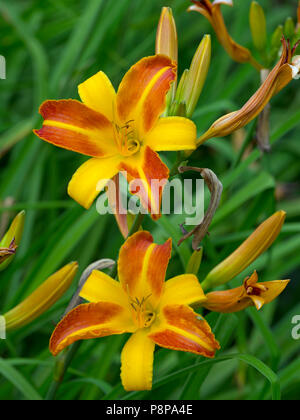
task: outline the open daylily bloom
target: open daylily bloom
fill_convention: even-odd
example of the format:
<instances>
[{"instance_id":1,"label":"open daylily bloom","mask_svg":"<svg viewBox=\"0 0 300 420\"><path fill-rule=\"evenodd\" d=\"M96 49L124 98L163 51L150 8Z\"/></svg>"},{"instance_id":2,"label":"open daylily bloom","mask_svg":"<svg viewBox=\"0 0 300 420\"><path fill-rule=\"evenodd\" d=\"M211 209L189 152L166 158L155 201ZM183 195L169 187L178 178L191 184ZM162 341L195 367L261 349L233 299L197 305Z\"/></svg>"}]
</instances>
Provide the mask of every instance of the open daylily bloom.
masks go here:
<instances>
[{"instance_id":1,"label":"open daylily bloom","mask_svg":"<svg viewBox=\"0 0 300 420\"><path fill-rule=\"evenodd\" d=\"M24 225L25 215L25 211L21 211L14 219L9 228L9 229L1 240L0 243L0 271L3 271L11 262L13 258L20 243L22 237Z\"/></svg>"},{"instance_id":2,"label":"open daylily bloom","mask_svg":"<svg viewBox=\"0 0 300 420\"><path fill-rule=\"evenodd\" d=\"M271 302L281 294L287 286L290 280L278 280L258 283L258 276L256 271L251 275L253 276L245 278L243 285L237 288L231 290L211 292L206 295L207 301L203 302L202 306L211 311L225 313L237 312L245 309L250 306L255 306L259 311L262 307L262 306Z\"/></svg>"},{"instance_id":3,"label":"open daylily bloom","mask_svg":"<svg viewBox=\"0 0 300 420\"><path fill-rule=\"evenodd\" d=\"M150 390L152 385L153 360L155 344L170 349L189 352L211 358L220 347L213 334L207 322L188 306L196 301L205 302L206 298L196 276L189 274L178 276L165 282L165 278L167 267L171 254L171 239L162 245L155 244L150 233L143 231L135 234L128 239L121 248L118 263L118 271L120 282L113 279L102 272L94 271L88 279L81 292L81 297L92 303L80 305L66 315L64 319L58 324L50 340L50 349L53 355L56 355L69 345L78 340L101 337L114 334L132 333L122 352L121 363L122 361L121 376L123 385L126 390Z\"/></svg>"},{"instance_id":4,"label":"open daylily bloom","mask_svg":"<svg viewBox=\"0 0 300 420\"><path fill-rule=\"evenodd\" d=\"M169 171L156 152L161 151L193 150L196 146L196 128L193 122L185 118L175 117L160 118L166 106L166 96L172 83L176 78L176 64L170 58L163 55L156 55L142 59L131 68L124 77L116 93L107 76L101 71L79 86L79 94L83 103L75 100L45 101L39 110L44 119L43 128L34 131L41 139L60 147L92 157L78 169L69 184L68 191L69 195L84 207L89 208L96 197L105 186L108 180L112 178L120 171L125 171L129 181L140 180L139 184L131 182L131 192L139 196L143 206L149 210L154 218L159 218L161 197L164 184L168 178ZM150 185L154 179L160 186L154 192Z\"/></svg>"},{"instance_id":5,"label":"open daylily bloom","mask_svg":"<svg viewBox=\"0 0 300 420\"><path fill-rule=\"evenodd\" d=\"M262 66L255 60L250 51L246 48L240 45L233 40L229 34L226 26L224 20L221 10L221 4L233 6L233 0L216 0L212 2L208 0L191 0L195 5L190 6L188 10L191 11L197 11L209 20L217 36L219 41L231 58L236 61L242 63L250 62L256 69L261 70Z\"/></svg>"},{"instance_id":6,"label":"open daylily bloom","mask_svg":"<svg viewBox=\"0 0 300 420\"><path fill-rule=\"evenodd\" d=\"M271 98L281 91L293 78L297 80L300 76L300 61L299 56L295 56L293 60L293 54L295 51L295 47L292 49L288 41L283 38L282 41L283 46L281 58L277 64L270 73L266 80L257 91L240 110L225 115L213 123L209 130L202 135L197 141L197 147L210 138L227 136L238 129L242 128L258 116L269 102Z\"/></svg>"},{"instance_id":7,"label":"open daylily bloom","mask_svg":"<svg viewBox=\"0 0 300 420\"><path fill-rule=\"evenodd\" d=\"M264 252L271 246L278 236L285 220L286 213L283 211L278 211L262 223L234 252L221 262L212 270L208 274L201 285L205 290L222 285L230 281L244 270L251 264Z\"/></svg>"}]
</instances>

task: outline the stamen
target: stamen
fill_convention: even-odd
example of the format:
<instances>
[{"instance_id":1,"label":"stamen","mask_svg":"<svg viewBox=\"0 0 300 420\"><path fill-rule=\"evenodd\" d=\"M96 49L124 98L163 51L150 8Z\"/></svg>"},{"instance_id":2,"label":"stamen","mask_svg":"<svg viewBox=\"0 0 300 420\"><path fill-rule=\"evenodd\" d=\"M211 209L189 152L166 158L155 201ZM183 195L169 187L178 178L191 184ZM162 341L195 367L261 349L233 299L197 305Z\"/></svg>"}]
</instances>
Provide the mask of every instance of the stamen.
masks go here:
<instances>
[{"instance_id":1,"label":"stamen","mask_svg":"<svg viewBox=\"0 0 300 420\"><path fill-rule=\"evenodd\" d=\"M133 124L135 120L128 120L124 125L120 127L115 123L113 124L114 128L114 133L116 140L117 145L122 155L127 156L133 155L135 153L140 149L140 142L136 137L136 133Z\"/></svg>"},{"instance_id":2,"label":"stamen","mask_svg":"<svg viewBox=\"0 0 300 420\"><path fill-rule=\"evenodd\" d=\"M140 301L138 297L133 298L129 296L130 302L130 304L133 309L135 313L134 317L137 324L139 328L146 328L151 325L154 320L156 315L155 314L151 309L146 310L146 301L150 298L151 294L150 293L147 297L143 297Z\"/></svg>"}]
</instances>

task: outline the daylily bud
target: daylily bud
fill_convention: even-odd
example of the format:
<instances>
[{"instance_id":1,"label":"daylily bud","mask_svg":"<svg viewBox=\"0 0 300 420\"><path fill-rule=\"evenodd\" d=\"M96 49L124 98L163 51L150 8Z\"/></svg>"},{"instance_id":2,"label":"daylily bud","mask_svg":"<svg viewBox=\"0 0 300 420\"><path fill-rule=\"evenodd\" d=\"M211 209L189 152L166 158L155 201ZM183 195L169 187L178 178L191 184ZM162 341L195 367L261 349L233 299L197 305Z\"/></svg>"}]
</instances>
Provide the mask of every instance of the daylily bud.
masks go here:
<instances>
[{"instance_id":1,"label":"daylily bud","mask_svg":"<svg viewBox=\"0 0 300 420\"><path fill-rule=\"evenodd\" d=\"M210 35L205 35L202 40L193 58L189 72L187 74L186 78L181 95L182 101L186 103L186 111L187 117L191 117L196 107L205 82L210 64L211 56L211 39Z\"/></svg>"},{"instance_id":2,"label":"daylily bud","mask_svg":"<svg viewBox=\"0 0 300 420\"><path fill-rule=\"evenodd\" d=\"M171 58L174 62L178 63L178 42L176 24L173 16L171 7L163 7L162 10L160 19L157 30L156 41L156 54L162 54L167 56ZM175 97L176 87L176 82L175 80L168 95L167 102L169 97L169 102L173 101Z\"/></svg>"},{"instance_id":3,"label":"daylily bud","mask_svg":"<svg viewBox=\"0 0 300 420\"><path fill-rule=\"evenodd\" d=\"M285 219L285 211L278 211L264 222L253 232L251 236L244 241L241 246L222 262L213 269L207 276L202 284L203 289L207 290L207 289L227 283L239 274L251 264L264 252L271 246L279 234Z\"/></svg>"},{"instance_id":4,"label":"daylily bud","mask_svg":"<svg viewBox=\"0 0 300 420\"><path fill-rule=\"evenodd\" d=\"M256 69L261 70L262 66L254 59L250 51L238 44L232 39L227 30L221 10L221 4L233 6L232 0L216 0L212 3L208 0L191 0L195 4L189 7L188 11L197 11L208 19L212 26L217 36L219 41L224 48L233 60L242 63L250 62Z\"/></svg>"},{"instance_id":5,"label":"daylily bud","mask_svg":"<svg viewBox=\"0 0 300 420\"><path fill-rule=\"evenodd\" d=\"M284 29L284 33L285 37L289 39L293 39L293 38L295 34L295 25L294 20L290 17L288 17L285 22Z\"/></svg>"},{"instance_id":6,"label":"daylily bud","mask_svg":"<svg viewBox=\"0 0 300 420\"><path fill-rule=\"evenodd\" d=\"M298 78L299 70L299 64L296 56L292 63L292 56L296 48L291 49L290 44L284 39L282 39L283 48L280 60L270 73L266 80L256 92L240 110L228 114L220 118L212 124L208 131L203 134L197 141L197 147L210 138L227 136L238 129L242 128L256 118L270 101L272 97L282 90L293 78Z\"/></svg>"},{"instance_id":7,"label":"daylily bud","mask_svg":"<svg viewBox=\"0 0 300 420\"><path fill-rule=\"evenodd\" d=\"M176 98L175 99L178 103L183 102L183 94L187 79L188 79L189 70L187 69L185 69L180 79L177 90L176 94Z\"/></svg>"},{"instance_id":8,"label":"daylily bud","mask_svg":"<svg viewBox=\"0 0 300 420\"><path fill-rule=\"evenodd\" d=\"M299 0L298 4L297 15L297 24L296 31L298 32L300 29L300 0Z\"/></svg>"},{"instance_id":9,"label":"daylily bud","mask_svg":"<svg viewBox=\"0 0 300 420\"><path fill-rule=\"evenodd\" d=\"M69 288L76 274L78 267L77 261L67 265L48 278L45 282L20 304L5 314L4 316L6 323L6 330L12 330L17 329L28 324L37 318L45 312L57 302Z\"/></svg>"},{"instance_id":10,"label":"daylily bud","mask_svg":"<svg viewBox=\"0 0 300 420\"><path fill-rule=\"evenodd\" d=\"M186 268L186 273L189 274L193 274L197 276L202 260L203 254L203 250L202 246L199 250L195 250L190 258Z\"/></svg>"},{"instance_id":11,"label":"daylily bud","mask_svg":"<svg viewBox=\"0 0 300 420\"><path fill-rule=\"evenodd\" d=\"M281 41L284 33L283 30L283 26L281 25L279 25L274 32L271 39L271 47L279 49L281 46Z\"/></svg>"},{"instance_id":12,"label":"daylily bud","mask_svg":"<svg viewBox=\"0 0 300 420\"><path fill-rule=\"evenodd\" d=\"M255 271L252 276L245 279L243 285L237 288L224 291L211 292L206 295L207 300L202 303L202 306L211 311L225 313L237 312L245 309L250 306L255 306L259 311L263 305L271 302L283 292L290 280L280 280L258 283L258 277L256 271Z\"/></svg>"},{"instance_id":13,"label":"daylily bud","mask_svg":"<svg viewBox=\"0 0 300 420\"><path fill-rule=\"evenodd\" d=\"M188 69L185 69L181 77L176 91L176 95L169 113L169 115L174 116L182 116L186 117L186 103L184 102L183 95L185 85L188 77L189 71Z\"/></svg>"},{"instance_id":14,"label":"daylily bud","mask_svg":"<svg viewBox=\"0 0 300 420\"><path fill-rule=\"evenodd\" d=\"M2 239L0 243L0 271L4 270L7 266L11 263L15 253L20 243L23 232L25 216L25 211L22 211L16 216L11 225L9 229Z\"/></svg>"},{"instance_id":15,"label":"daylily bud","mask_svg":"<svg viewBox=\"0 0 300 420\"><path fill-rule=\"evenodd\" d=\"M173 61L178 62L178 43L176 26L175 21L173 17L172 10L170 7L163 7L160 19L157 30L156 41L156 54L161 54L169 56Z\"/></svg>"},{"instance_id":16,"label":"daylily bud","mask_svg":"<svg viewBox=\"0 0 300 420\"><path fill-rule=\"evenodd\" d=\"M255 1L253 1L251 5L250 12L250 27L252 35L254 45L257 50L261 52L265 51L267 43L266 20L264 11L260 4Z\"/></svg>"}]
</instances>

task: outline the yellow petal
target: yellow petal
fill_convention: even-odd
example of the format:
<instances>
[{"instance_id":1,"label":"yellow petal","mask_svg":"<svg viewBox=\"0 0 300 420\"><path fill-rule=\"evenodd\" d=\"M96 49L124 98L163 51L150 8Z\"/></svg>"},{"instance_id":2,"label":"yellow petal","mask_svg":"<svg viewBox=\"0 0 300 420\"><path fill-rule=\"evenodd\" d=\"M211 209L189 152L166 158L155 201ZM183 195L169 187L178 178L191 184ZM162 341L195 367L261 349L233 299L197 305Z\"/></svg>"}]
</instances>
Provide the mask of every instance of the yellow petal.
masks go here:
<instances>
[{"instance_id":1,"label":"yellow petal","mask_svg":"<svg viewBox=\"0 0 300 420\"><path fill-rule=\"evenodd\" d=\"M262 297L253 295L250 295L249 298L251 299L257 310L260 310L263 306L265 303L264 299Z\"/></svg>"},{"instance_id":2,"label":"yellow petal","mask_svg":"<svg viewBox=\"0 0 300 420\"><path fill-rule=\"evenodd\" d=\"M105 116L111 121L115 120L114 119L115 105L116 97L116 93L109 79L104 72L100 71L95 75L90 78L83 83L78 86L79 95L83 103L92 109L99 112Z\"/></svg>"},{"instance_id":3,"label":"yellow petal","mask_svg":"<svg viewBox=\"0 0 300 420\"><path fill-rule=\"evenodd\" d=\"M89 277L85 283L79 295L84 299L90 302L112 302L120 305L125 307L129 306L128 298L122 287L120 283L101 271L94 270Z\"/></svg>"},{"instance_id":4,"label":"yellow petal","mask_svg":"<svg viewBox=\"0 0 300 420\"><path fill-rule=\"evenodd\" d=\"M28 324L45 312L58 301L69 288L76 274L78 267L78 263L74 262L67 265L48 278L39 288L35 290L32 294L16 307L11 310L4 315L6 322L6 326L7 330L16 329Z\"/></svg>"},{"instance_id":5,"label":"yellow petal","mask_svg":"<svg viewBox=\"0 0 300 420\"><path fill-rule=\"evenodd\" d=\"M119 172L120 159L117 157L103 158L104 159L93 158L87 161L76 171L71 180L68 187L68 194L77 202L87 209L91 206L94 200L102 189L106 186L109 179L110 179Z\"/></svg>"},{"instance_id":6,"label":"yellow petal","mask_svg":"<svg viewBox=\"0 0 300 420\"><path fill-rule=\"evenodd\" d=\"M190 150L194 150L196 147L196 140L197 132L195 124L191 120L181 117L168 117L159 119L157 123L151 131L145 136L145 144L155 151L169 151Z\"/></svg>"},{"instance_id":7,"label":"yellow petal","mask_svg":"<svg viewBox=\"0 0 300 420\"><path fill-rule=\"evenodd\" d=\"M264 282L259 283L260 285L265 287L266 291L261 292L261 296L264 300L264 303L267 304L271 302L276 298L284 291L288 284L289 284L290 280L276 280L272 281Z\"/></svg>"},{"instance_id":8,"label":"yellow petal","mask_svg":"<svg viewBox=\"0 0 300 420\"><path fill-rule=\"evenodd\" d=\"M165 283L165 291L162 298L160 306L162 307L166 305L180 304L184 304L189 305L197 302L201 303L207 300L200 284L196 276L191 274L183 274L185 275L180 275L169 280Z\"/></svg>"},{"instance_id":9,"label":"yellow petal","mask_svg":"<svg viewBox=\"0 0 300 420\"><path fill-rule=\"evenodd\" d=\"M148 329L142 329L133 334L124 346L121 357L121 378L123 386L126 391L136 391L151 390L152 386L153 368L154 352L155 346L154 342L147 337Z\"/></svg>"}]
</instances>

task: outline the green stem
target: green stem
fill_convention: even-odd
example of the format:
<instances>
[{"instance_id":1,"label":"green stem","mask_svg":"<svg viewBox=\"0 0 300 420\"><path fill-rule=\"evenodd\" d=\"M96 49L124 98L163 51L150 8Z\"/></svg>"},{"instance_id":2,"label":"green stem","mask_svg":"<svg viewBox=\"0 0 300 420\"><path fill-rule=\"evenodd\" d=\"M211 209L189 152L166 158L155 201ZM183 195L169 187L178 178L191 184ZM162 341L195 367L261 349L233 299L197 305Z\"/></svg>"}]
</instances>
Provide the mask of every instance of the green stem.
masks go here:
<instances>
[{"instance_id":1,"label":"green stem","mask_svg":"<svg viewBox=\"0 0 300 420\"><path fill-rule=\"evenodd\" d=\"M232 166L234 170L240 163L242 159L247 148L253 139L255 135L255 131L257 124L257 119L253 121L251 126L246 136L242 145L234 162Z\"/></svg>"},{"instance_id":2,"label":"green stem","mask_svg":"<svg viewBox=\"0 0 300 420\"><path fill-rule=\"evenodd\" d=\"M45 400L52 401L50 400L55 400L56 395L59 388L64 378L66 372L70 364L78 350L82 342L78 341L72 345L69 349L65 349L61 354L55 364L54 377L47 394Z\"/></svg>"},{"instance_id":3,"label":"green stem","mask_svg":"<svg viewBox=\"0 0 300 420\"><path fill-rule=\"evenodd\" d=\"M170 175L169 176L170 178L178 174L179 173L178 168L182 162L183 160L182 153L178 151L176 160L170 171Z\"/></svg>"}]
</instances>

